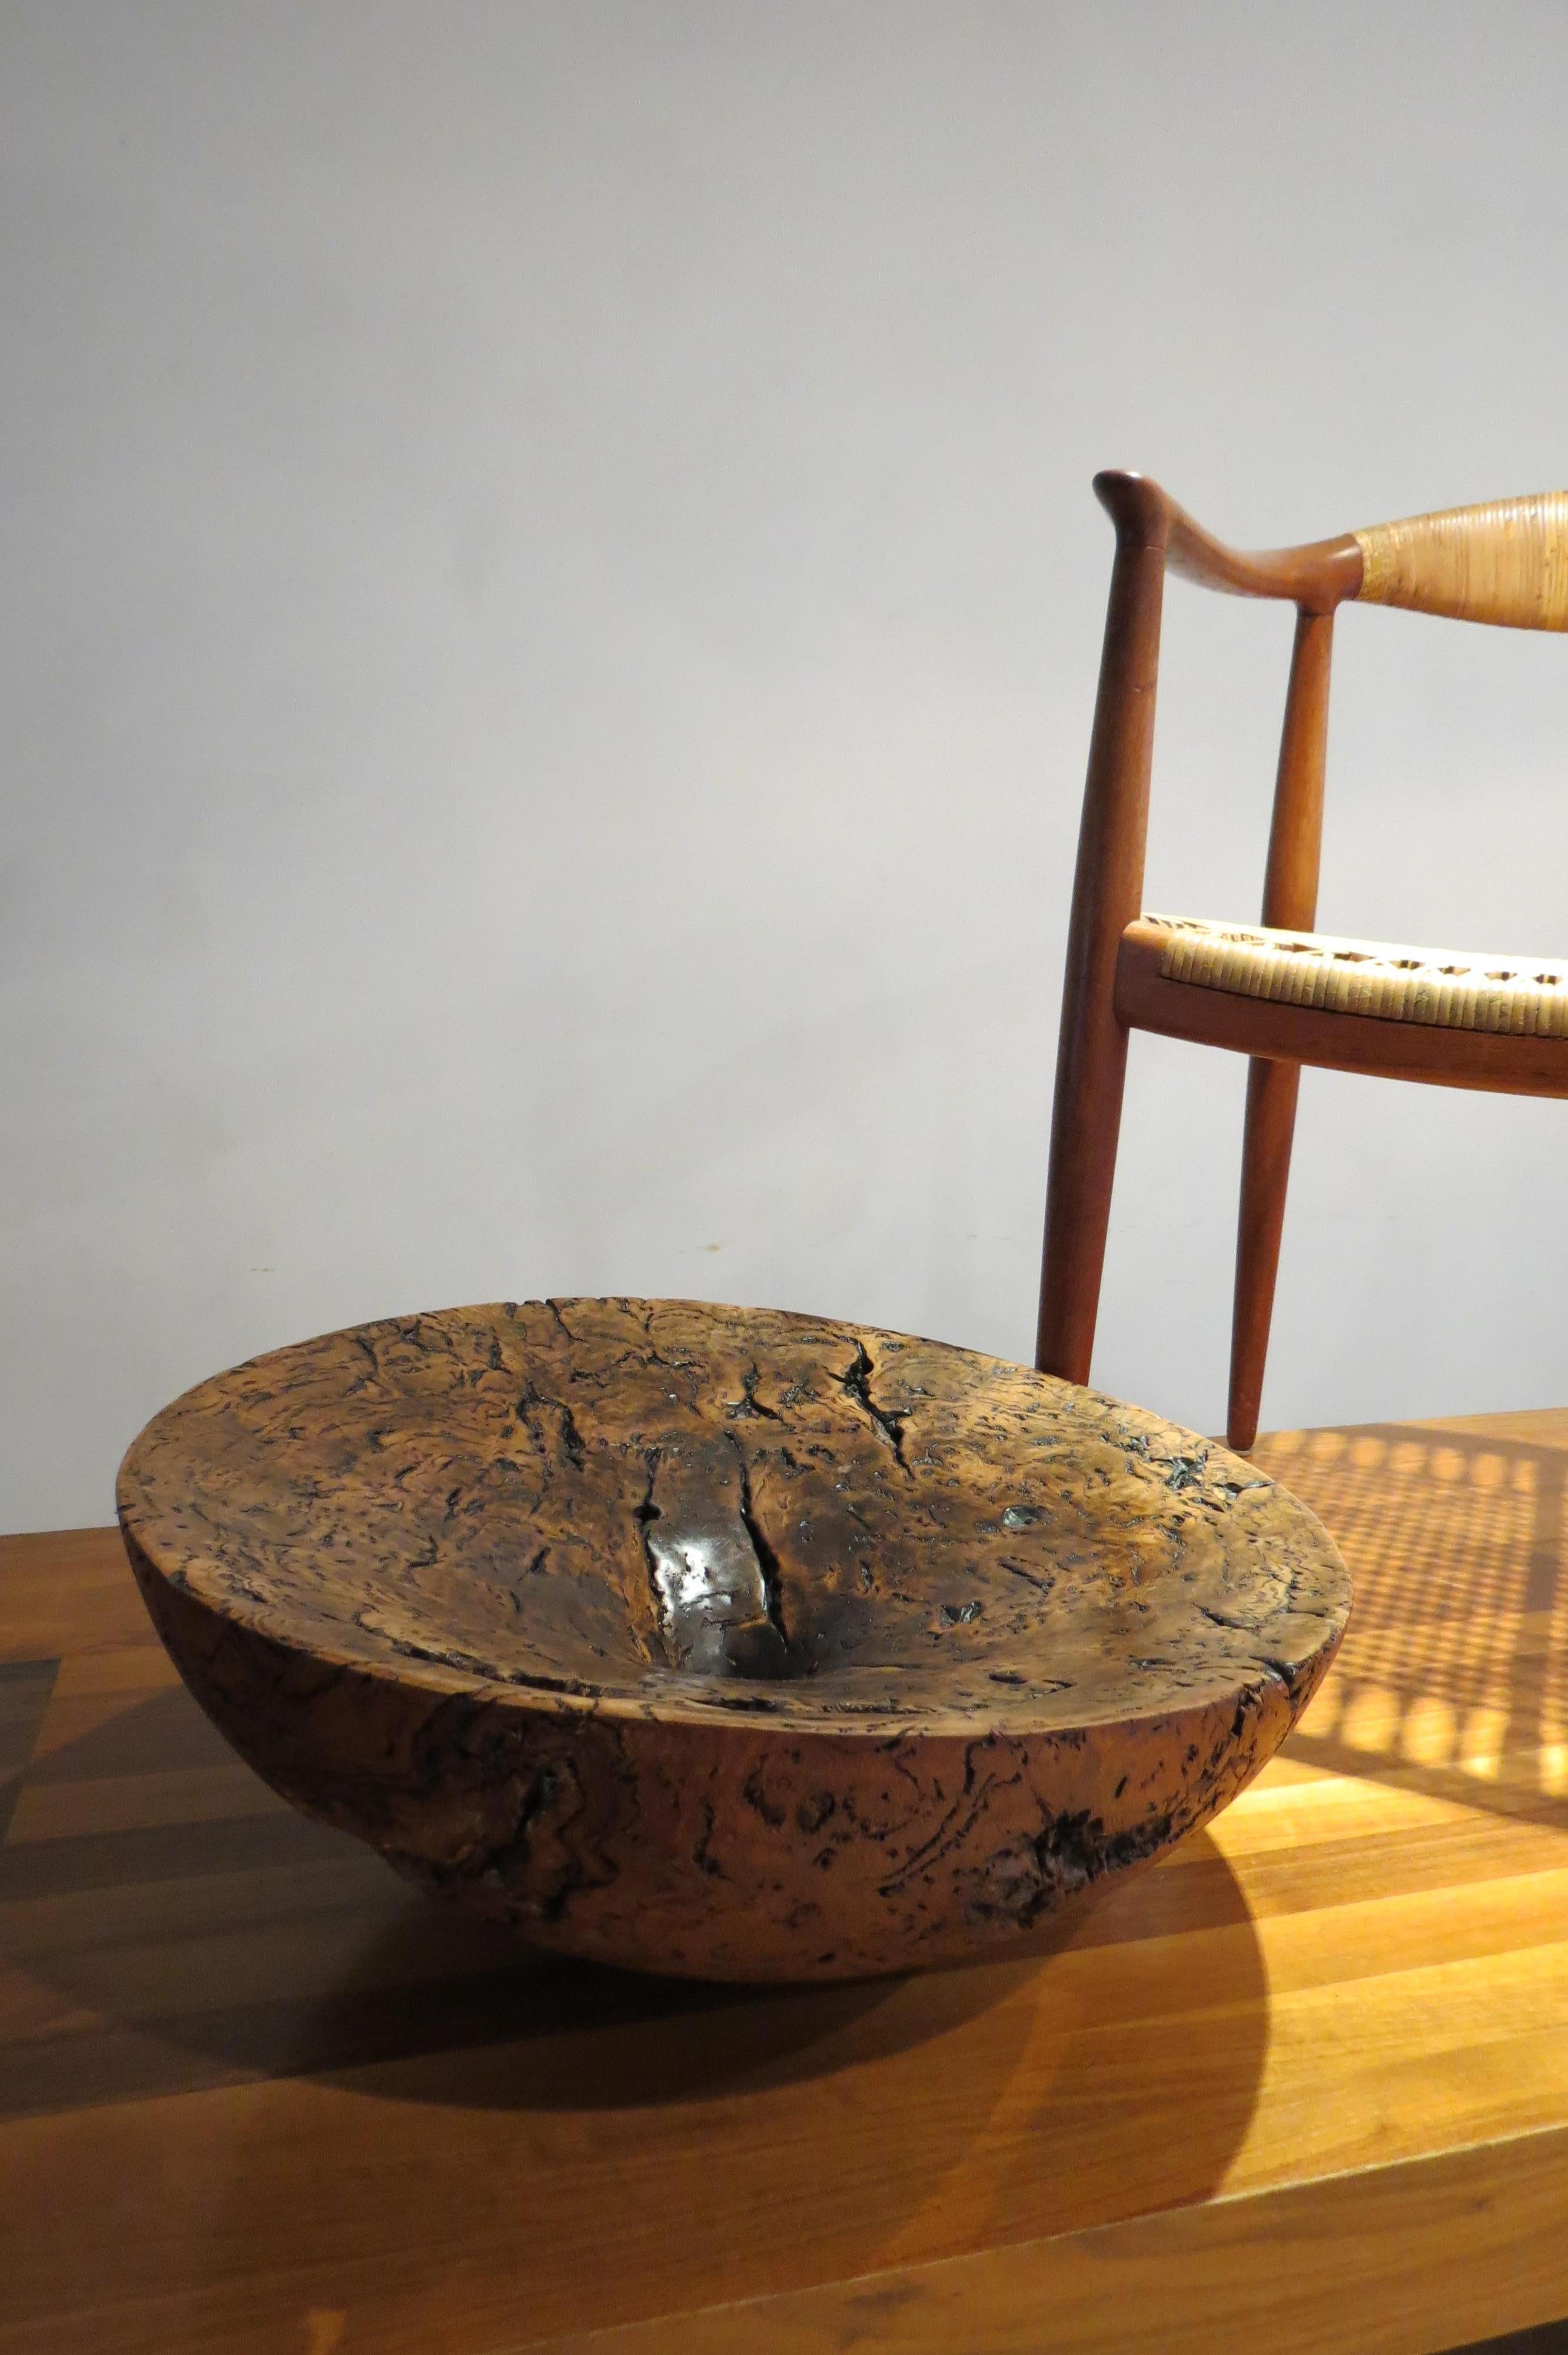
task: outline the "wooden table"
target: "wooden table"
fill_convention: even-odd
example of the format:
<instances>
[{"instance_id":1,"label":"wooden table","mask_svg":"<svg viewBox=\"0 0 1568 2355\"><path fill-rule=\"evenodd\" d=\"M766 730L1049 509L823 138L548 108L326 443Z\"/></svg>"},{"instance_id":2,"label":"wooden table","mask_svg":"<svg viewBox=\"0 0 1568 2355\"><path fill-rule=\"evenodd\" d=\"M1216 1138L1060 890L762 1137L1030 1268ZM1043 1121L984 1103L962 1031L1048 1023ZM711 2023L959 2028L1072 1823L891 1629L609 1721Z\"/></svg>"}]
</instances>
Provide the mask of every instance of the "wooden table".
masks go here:
<instances>
[{"instance_id":1,"label":"wooden table","mask_svg":"<svg viewBox=\"0 0 1568 2355\"><path fill-rule=\"evenodd\" d=\"M13 2355L487 2355L546 2346L556 2355L913 2355L1250 2349L1420 2355L1568 2315L1568 1412L1276 1436L1257 1455L1324 1517L1357 1574L1358 1611L1338 1668L1287 1752L1214 1828L1118 1893L1054 1955L896 1983L766 1994L653 1982L541 1959L409 1895L368 1851L293 1817L226 1751L171 1677L109 1530L0 1540L0 2351Z\"/></svg>"}]
</instances>

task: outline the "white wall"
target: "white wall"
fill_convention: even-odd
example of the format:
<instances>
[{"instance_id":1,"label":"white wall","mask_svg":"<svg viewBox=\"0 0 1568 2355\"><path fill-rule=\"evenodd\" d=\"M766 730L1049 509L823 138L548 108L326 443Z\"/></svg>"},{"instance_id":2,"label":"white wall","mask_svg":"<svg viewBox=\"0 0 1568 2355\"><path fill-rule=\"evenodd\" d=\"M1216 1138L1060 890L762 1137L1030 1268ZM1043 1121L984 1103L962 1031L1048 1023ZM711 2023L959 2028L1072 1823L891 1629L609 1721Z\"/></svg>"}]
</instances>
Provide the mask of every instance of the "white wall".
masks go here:
<instances>
[{"instance_id":1,"label":"white wall","mask_svg":"<svg viewBox=\"0 0 1568 2355\"><path fill-rule=\"evenodd\" d=\"M1111 540L1087 482L1107 463L1150 470L1222 535L1257 545L1568 480L1563 141L1568 14L1559 5L895 5L353 0L9 0L0 14L3 879L0 883L0 1528L105 1519L119 1452L163 1400L219 1365L322 1327L422 1305L548 1291L682 1293L823 1309L1025 1356L1030 1348L1065 919ZM1568 1109L1308 1074L1266 1417L1274 1424L1541 1403L1568 1396ZM1396 938L1568 949L1565 645L1356 611L1341 624L1322 922ZM1241 1063L1136 1040L1096 1379L1205 1429L1222 1419ZM1148 904L1237 917L1255 911L1291 616L1171 589Z\"/></svg>"}]
</instances>

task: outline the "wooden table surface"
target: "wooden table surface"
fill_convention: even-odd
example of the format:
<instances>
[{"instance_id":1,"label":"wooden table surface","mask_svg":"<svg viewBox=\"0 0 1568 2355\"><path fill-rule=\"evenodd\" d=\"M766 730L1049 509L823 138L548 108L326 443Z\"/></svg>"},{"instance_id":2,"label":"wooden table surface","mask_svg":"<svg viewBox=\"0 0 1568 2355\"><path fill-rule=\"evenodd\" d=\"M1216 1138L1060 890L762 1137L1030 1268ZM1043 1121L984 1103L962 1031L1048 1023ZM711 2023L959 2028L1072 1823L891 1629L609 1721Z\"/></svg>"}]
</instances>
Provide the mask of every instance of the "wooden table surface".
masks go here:
<instances>
[{"instance_id":1,"label":"wooden table surface","mask_svg":"<svg viewBox=\"0 0 1568 2355\"><path fill-rule=\"evenodd\" d=\"M109 1530L0 1540L0 2351L16 2355L501 2355L527 2347L592 2355L1039 2355L1042 2350L1425 2354L1568 2316L1568 1412L1275 1436L1257 1455L1325 1518L1356 1574L1358 1608L1338 1667L1286 1753L1217 1825L1109 1899L1053 1955L877 1985L762 1993L654 1982L545 1959L413 1897L367 1850L295 1817L231 1757L172 1678Z\"/></svg>"}]
</instances>

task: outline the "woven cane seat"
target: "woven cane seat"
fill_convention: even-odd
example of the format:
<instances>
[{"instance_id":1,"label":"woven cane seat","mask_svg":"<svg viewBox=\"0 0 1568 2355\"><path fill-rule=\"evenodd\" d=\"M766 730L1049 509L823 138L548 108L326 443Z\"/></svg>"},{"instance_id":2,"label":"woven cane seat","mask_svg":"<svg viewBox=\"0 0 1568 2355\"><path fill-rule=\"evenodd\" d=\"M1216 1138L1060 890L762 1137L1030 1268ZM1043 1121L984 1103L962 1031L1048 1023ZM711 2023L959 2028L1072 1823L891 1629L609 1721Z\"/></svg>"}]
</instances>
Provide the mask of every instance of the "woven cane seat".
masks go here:
<instances>
[{"instance_id":1,"label":"woven cane seat","mask_svg":"<svg viewBox=\"0 0 1568 2355\"><path fill-rule=\"evenodd\" d=\"M1258 999L1447 1029L1568 1039L1568 960L1431 949L1186 918L1149 915L1141 922L1166 933L1160 972L1167 979Z\"/></svg>"}]
</instances>

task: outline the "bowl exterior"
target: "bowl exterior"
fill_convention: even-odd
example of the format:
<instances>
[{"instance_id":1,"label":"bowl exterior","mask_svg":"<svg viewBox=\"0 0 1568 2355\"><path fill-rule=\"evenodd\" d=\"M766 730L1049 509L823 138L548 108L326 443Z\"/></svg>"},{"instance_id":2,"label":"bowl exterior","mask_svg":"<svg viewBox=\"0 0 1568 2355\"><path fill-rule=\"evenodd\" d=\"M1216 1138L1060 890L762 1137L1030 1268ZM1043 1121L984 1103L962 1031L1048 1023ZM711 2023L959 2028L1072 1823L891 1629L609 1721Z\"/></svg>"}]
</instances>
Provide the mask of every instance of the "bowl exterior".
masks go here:
<instances>
[{"instance_id":1,"label":"bowl exterior","mask_svg":"<svg viewBox=\"0 0 1568 2355\"><path fill-rule=\"evenodd\" d=\"M127 1552L155 1624L187 1686L239 1753L276 1790L308 1814L363 1838L420 1886L514 1926L535 1943L598 1961L715 1980L782 1981L858 1977L1022 1950L1072 1901L1160 1855L1235 1798L1289 1732L1331 1659L1337 1637L1298 1670L1263 1668L1240 1692L1129 1721L1044 1732L916 1731L887 1724L802 1731L735 1714L699 1723L535 1691L503 1694L454 1674L447 1689L328 1660L220 1614L161 1572L126 1530Z\"/></svg>"}]
</instances>

